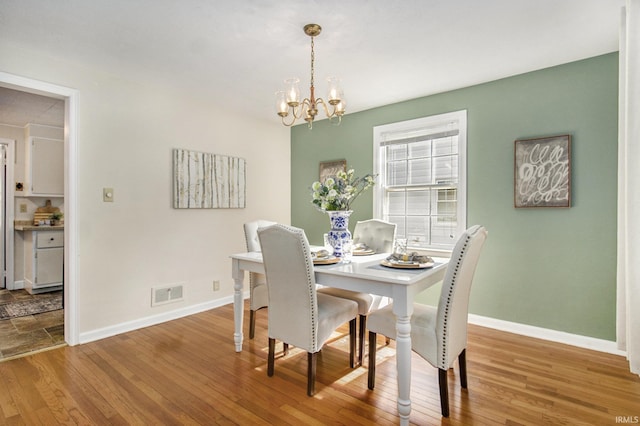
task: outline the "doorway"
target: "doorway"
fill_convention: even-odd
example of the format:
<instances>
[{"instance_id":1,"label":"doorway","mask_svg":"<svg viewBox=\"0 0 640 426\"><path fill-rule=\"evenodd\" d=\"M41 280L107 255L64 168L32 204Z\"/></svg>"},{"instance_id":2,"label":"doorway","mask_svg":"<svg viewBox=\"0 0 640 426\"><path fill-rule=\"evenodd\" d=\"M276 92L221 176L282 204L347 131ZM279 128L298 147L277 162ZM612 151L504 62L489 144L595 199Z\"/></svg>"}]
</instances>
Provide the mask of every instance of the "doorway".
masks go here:
<instances>
[{"instance_id":1,"label":"doorway","mask_svg":"<svg viewBox=\"0 0 640 426\"><path fill-rule=\"evenodd\" d=\"M65 221L64 238L65 242L64 251L64 275L65 279L64 292L64 341L71 346L79 343L79 336L77 320L77 250L78 244L77 225L78 221L77 216L77 117L78 91L73 89L6 73L0 71L0 86L16 90L65 100L64 136L65 168L64 179L65 183L64 200Z\"/></svg>"}]
</instances>

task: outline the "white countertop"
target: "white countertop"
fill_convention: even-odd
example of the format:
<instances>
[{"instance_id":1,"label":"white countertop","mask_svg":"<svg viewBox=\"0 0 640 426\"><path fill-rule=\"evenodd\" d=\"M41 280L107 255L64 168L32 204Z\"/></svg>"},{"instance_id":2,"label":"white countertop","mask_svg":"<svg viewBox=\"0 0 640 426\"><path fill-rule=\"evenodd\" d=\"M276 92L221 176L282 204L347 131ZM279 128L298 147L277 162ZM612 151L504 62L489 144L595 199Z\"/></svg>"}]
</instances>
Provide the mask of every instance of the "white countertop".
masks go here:
<instances>
[{"instance_id":1,"label":"white countertop","mask_svg":"<svg viewBox=\"0 0 640 426\"><path fill-rule=\"evenodd\" d=\"M17 231L47 231L60 230L64 230L64 225L49 226L45 225L40 226L36 225L15 225L14 228Z\"/></svg>"}]
</instances>

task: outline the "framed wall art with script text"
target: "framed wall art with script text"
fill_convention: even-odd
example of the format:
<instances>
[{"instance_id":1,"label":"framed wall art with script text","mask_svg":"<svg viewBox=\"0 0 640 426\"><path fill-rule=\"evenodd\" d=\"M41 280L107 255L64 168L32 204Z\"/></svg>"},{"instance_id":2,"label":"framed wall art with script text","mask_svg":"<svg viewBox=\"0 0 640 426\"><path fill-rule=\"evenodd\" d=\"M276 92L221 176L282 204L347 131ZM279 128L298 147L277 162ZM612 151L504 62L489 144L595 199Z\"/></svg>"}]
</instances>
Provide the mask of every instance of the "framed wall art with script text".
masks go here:
<instances>
[{"instance_id":1,"label":"framed wall art with script text","mask_svg":"<svg viewBox=\"0 0 640 426\"><path fill-rule=\"evenodd\" d=\"M553 207L567 208L571 206L571 135L561 135L532 139L516 140L514 158L514 200L516 208Z\"/></svg>"},{"instance_id":2,"label":"framed wall art with script text","mask_svg":"<svg viewBox=\"0 0 640 426\"><path fill-rule=\"evenodd\" d=\"M342 159L343 160L325 161L319 163L319 181L323 182L329 177L335 177L338 172L342 171L346 172L347 164L346 160Z\"/></svg>"}]
</instances>

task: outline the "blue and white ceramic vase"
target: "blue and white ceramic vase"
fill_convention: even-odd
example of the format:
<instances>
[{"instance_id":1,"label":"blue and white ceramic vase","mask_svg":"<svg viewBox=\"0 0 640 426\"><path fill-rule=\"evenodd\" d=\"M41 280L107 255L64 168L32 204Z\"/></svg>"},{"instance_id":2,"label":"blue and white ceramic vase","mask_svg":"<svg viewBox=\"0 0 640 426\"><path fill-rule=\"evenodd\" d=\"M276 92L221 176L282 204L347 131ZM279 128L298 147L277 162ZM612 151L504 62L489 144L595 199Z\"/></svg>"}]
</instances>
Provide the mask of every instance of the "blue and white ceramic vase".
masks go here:
<instances>
[{"instance_id":1,"label":"blue and white ceramic vase","mask_svg":"<svg viewBox=\"0 0 640 426\"><path fill-rule=\"evenodd\" d=\"M342 211L326 211L330 219L331 230L328 232L329 242L333 249L333 255L339 258L343 257L343 251L342 249L344 240L348 240L352 238L352 236L348 228L349 222L349 218L353 211L349 210L344 210Z\"/></svg>"}]
</instances>

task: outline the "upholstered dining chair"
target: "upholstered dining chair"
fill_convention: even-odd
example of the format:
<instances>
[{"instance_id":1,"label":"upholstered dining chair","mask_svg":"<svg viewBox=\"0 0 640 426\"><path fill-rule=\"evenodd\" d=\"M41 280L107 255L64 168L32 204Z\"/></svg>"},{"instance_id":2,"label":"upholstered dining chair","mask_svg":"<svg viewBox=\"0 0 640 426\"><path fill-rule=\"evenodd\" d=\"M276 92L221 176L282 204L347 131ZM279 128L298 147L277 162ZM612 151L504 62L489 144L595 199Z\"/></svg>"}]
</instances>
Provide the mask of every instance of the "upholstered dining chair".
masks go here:
<instances>
[{"instance_id":1,"label":"upholstered dining chair","mask_svg":"<svg viewBox=\"0 0 640 426\"><path fill-rule=\"evenodd\" d=\"M334 331L344 323L349 322L350 367L354 368L355 338L355 330L358 307L356 302L315 292L316 286L313 263L307 237L302 229L277 224L266 228L259 229L258 234L261 245L269 298L268 332L269 340L267 376L273 376L275 364L275 346L276 340L284 341L285 355L289 344L307 351L307 395L314 396L317 359L317 354Z\"/></svg>"},{"instance_id":2,"label":"upholstered dining chair","mask_svg":"<svg viewBox=\"0 0 640 426\"><path fill-rule=\"evenodd\" d=\"M449 417L447 372L457 357L459 362L461 388L467 388L466 355L468 306L471 285L482 247L487 237L487 231L483 226L475 225L466 230L456 243L445 275L437 308L420 304L414 304L414 312L411 318L411 331L412 349L439 370L439 384L442 416ZM396 318L391 304L370 314L368 323L369 333L369 358L368 387L373 390L375 381L376 337L379 334L396 339Z\"/></svg>"},{"instance_id":3,"label":"upholstered dining chair","mask_svg":"<svg viewBox=\"0 0 640 426\"><path fill-rule=\"evenodd\" d=\"M389 253L393 251L393 246L395 238L397 224L377 219L370 219L363 221L358 221L354 227L353 240L354 244L362 243L379 253Z\"/></svg>"},{"instance_id":4,"label":"upholstered dining chair","mask_svg":"<svg viewBox=\"0 0 640 426\"><path fill-rule=\"evenodd\" d=\"M249 302L250 308L249 331L249 338L253 339L255 335L256 312L263 308L268 307L268 298L265 275L251 272L249 276ZM247 251L251 252L254 251L259 252L261 249L257 232L259 228L270 226L277 223L265 220L257 220L243 224Z\"/></svg>"},{"instance_id":5,"label":"upholstered dining chair","mask_svg":"<svg viewBox=\"0 0 640 426\"><path fill-rule=\"evenodd\" d=\"M392 253L396 230L396 224L377 219L369 219L371 220L359 221L355 225L353 237L354 244L361 243L365 244L377 253ZM362 364L364 355L365 338L367 317L370 311L380 308L386 304L386 298L376 295L328 287L317 290L320 292L334 296L356 301L358 303L359 317L358 352L357 364Z\"/></svg>"}]
</instances>

